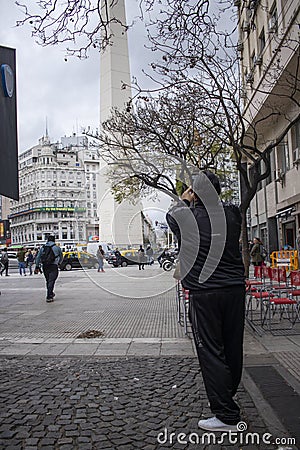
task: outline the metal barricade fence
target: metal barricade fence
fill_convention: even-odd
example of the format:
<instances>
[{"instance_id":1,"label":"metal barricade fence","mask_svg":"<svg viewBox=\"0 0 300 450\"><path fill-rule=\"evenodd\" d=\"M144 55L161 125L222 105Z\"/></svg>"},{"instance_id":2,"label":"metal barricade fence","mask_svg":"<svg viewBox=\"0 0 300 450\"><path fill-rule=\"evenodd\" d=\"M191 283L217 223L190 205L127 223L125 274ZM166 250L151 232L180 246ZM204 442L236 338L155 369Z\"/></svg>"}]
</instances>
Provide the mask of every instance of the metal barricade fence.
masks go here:
<instances>
[{"instance_id":1,"label":"metal barricade fence","mask_svg":"<svg viewBox=\"0 0 300 450\"><path fill-rule=\"evenodd\" d=\"M282 267L286 267L286 270L298 270L299 268L298 251L296 250L279 250L281 251L276 251L272 252L270 256L271 262L271 267L273 268Z\"/></svg>"}]
</instances>

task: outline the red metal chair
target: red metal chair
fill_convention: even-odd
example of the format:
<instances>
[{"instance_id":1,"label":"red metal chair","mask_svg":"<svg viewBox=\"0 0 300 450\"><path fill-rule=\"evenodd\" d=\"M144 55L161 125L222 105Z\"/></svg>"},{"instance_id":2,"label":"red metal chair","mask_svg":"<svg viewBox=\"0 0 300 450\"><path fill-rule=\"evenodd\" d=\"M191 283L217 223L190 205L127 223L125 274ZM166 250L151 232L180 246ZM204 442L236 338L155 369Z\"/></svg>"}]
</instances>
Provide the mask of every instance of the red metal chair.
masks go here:
<instances>
[{"instance_id":1,"label":"red metal chair","mask_svg":"<svg viewBox=\"0 0 300 450\"><path fill-rule=\"evenodd\" d=\"M285 268L274 268L270 270L270 283L271 281L270 297L262 302L262 328L266 323L270 332L274 331L275 318L276 314L280 320L275 324L281 326L277 330L291 329L297 321L300 321L299 308L298 302L292 298L291 291L288 287L286 272ZM285 326L284 319L287 319L290 325L287 329Z\"/></svg>"},{"instance_id":2,"label":"red metal chair","mask_svg":"<svg viewBox=\"0 0 300 450\"><path fill-rule=\"evenodd\" d=\"M297 301L286 297L271 297L267 300L262 301L262 320L261 324L263 328L266 324L268 329L272 332L280 330L285 330L293 328L293 327L297 321L300 321L299 309ZM282 320L287 319L290 326L286 327L284 321ZM275 317L278 316L278 322L275 322ZM274 329L274 325L278 325L278 327Z\"/></svg>"},{"instance_id":3,"label":"red metal chair","mask_svg":"<svg viewBox=\"0 0 300 450\"><path fill-rule=\"evenodd\" d=\"M286 272L285 268L270 268L271 273L271 277L272 289L278 291L279 291L279 295L281 295L281 291L285 291L286 292L288 288Z\"/></svg>"},{"instance_id":4,"label":"red metal chair","mask_svg":"<svg viewBox=\"0 0 300 450\"><path fill-rule=\"evenodd\" d=\"M289 292L292 298L293 297L300 297L300 271L291 271L290 274L290 280L291 284Z\"/></svg>"},{"instance_id":5,"label":"red metal chair","mask_svg":"<svg viewBox=\"0 0 300 450\"><path fill-rule=\"evenodd\" d=\"M260 266L255 266L254 269L254 278L248 278L246 281L246 289L250 290L250 288L257 288L255 287L260 286L263 284L262 275L262 267Z\"/></svg>"},{"instance_id":6,"label":"red metal chair","mask_svg":"<svg viewBox=\"0 0 300 450\"><path fill-rule=\"evenodd\" d=\"M264 266L256 266L255 274L261 277L261 281L257 283L249 284L246 283L246 319L248 319L251 326L255 326L255 324L262 325L262 301L268 299L274 295L270 292L271 280L271 274L270 267ZM254 318L255 313L259 314L255 316Z\"/></svg>"}]
</instances>

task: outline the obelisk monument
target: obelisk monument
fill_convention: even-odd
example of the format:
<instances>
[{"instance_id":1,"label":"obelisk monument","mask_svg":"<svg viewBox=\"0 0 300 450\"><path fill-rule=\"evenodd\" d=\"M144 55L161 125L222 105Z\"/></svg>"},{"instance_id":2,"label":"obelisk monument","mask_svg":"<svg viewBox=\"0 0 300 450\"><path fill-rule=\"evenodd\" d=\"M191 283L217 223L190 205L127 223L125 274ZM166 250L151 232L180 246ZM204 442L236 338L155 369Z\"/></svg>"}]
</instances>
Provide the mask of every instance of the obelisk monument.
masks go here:
<instances>
[{"instance_id":1,"label":"obelisk monument","mask_svg":"<svg viewBox=\"0 0 300 450\"><path fill-rule=\"evenodd\" d=\"M108 46L104 53L101 54L100 67L100 130L102 122L109 118L112 108L116 107L122 109L126 107L126 104L131 96L131 92L130 85L131 81L127 35L123 28L117 23L113 23L110 29L112 36L112 45ZM142 208L141 202L138 198L134 205L126 201L119 204L115 201L110 189L111 183L109 179L103 175L106 171L104 162L102 160L101 165L101 173L98 182L98 187L99 203L98 207L99 221L99 231L100 241L105 242L110 242L120 247L135 246L143 243L142 222L141 214ZM125 24L126 20L125 5L124 0L112 1L113 6L109 6L109 11L110 17L115 17L119 19L120 23ZM126 84L127 88L122 90L122 84Z\"/></svg>"}]
</instances>

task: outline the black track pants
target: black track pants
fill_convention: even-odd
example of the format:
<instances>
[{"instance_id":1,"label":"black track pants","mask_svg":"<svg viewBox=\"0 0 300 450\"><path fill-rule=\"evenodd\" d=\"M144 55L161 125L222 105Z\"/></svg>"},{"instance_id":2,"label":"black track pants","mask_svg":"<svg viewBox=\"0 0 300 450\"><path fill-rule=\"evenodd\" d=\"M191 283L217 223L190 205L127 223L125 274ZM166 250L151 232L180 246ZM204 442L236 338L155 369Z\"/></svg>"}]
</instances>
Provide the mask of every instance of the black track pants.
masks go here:
<instances>
[{"instance_id":1,"label":"black track pants","mask_svg":"<svg viewBox=\"0 0 300 450\"><path fill-rule=\"evenodd\" d=\"M205 386L211 409L218 419L227 424L237 424L240 419L240 409L233 399L238 387L242 375L243 352L244 315L245 307L245 286L233 286L231 287L191 293L189 314L198 356Z\"/></svg>"},{"instance_id":2,"label":"black track pants","mask_svg":"<svg viewBox=\"0 0 300 450\"><path fill-rule=\"evenodd\" d=\"M44 275L46 280L47 294L47 298L52 298L53 296L53 292L55 284L55 282L58 276L58 267L55 263L50 265L44 265L43 268Z\"/></svg>"}]
</instances>

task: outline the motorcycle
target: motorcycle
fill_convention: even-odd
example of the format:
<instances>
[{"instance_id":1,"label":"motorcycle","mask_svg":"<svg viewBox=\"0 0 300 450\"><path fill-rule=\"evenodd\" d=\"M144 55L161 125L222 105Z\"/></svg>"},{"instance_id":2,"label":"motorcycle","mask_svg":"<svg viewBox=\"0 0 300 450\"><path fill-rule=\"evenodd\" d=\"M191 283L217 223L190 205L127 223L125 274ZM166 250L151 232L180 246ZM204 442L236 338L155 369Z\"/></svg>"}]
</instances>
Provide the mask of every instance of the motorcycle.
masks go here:
<instances>
[{"instance_id":1,"label":"motorcycle","mask_svg":"<svg viewBox=\"0 0 300 450\"><path fill-rule=\"evenodd\" d=\"M161 262L161 267L166 271L170 271L175 268L177 260L177 252L173 252L175 253L167 253Z\"/></svg>"}]
</instances>

